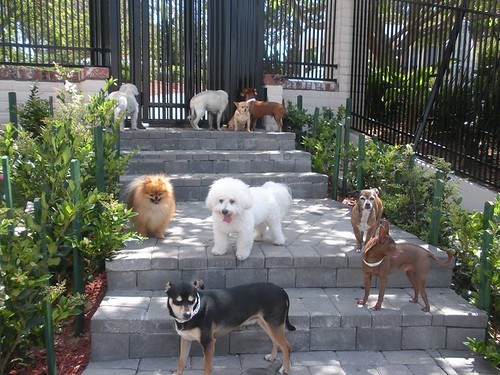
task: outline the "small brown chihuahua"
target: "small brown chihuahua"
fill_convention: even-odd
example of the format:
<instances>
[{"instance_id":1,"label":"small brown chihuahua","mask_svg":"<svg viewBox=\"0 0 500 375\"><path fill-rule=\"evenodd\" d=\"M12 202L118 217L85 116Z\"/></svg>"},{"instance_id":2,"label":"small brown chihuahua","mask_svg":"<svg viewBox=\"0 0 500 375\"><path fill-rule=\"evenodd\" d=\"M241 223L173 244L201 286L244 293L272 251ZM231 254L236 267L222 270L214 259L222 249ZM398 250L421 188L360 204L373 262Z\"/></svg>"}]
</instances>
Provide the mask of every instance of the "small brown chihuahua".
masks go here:
<instances>
[{"instance_id":1,"label":"small brown chihuahua","mask_svg":"<svg viewBox=\"0 0 500 375\"><path fill-rule=\"evenodd\" d=\"M228 124L229 130L240 131L238 130L244 129L246 124L248 133L250 130L250 125L251 121L249 109L250 105L246 102L233 102L236 106L236 110L233 116L230 120Z\"/></svg>"},{"instance_id":2,"label":"small brown chihuahua","mask_svg":"<svg viewBox=\"0 0 500 375\"><path fill-rule=\"evenodd\" d=\"M430 263L429 258L431 258L439 264L444 265L450 263L453 258L452 254L448 252L448 259L441 260L433 254L420 246L408 243L402 243L396 244L389 234L389 223L386 221L380 229L379 235L371 239L365 246L362 253L362 269L364 273L364 278L365 290L364 297L358 301L358 305L364 305L368 299L373 274L378 277L379 285L379 293L377 302L373 309L380 311L382 304L389 274L398 269L404 270L414 289L414 297L409 301L413 303L418 303L418 296L421 295L424 303L423 311L430 312L430 307L425 288L426 281L430 268Z\"/></svg>"}]
</instances>

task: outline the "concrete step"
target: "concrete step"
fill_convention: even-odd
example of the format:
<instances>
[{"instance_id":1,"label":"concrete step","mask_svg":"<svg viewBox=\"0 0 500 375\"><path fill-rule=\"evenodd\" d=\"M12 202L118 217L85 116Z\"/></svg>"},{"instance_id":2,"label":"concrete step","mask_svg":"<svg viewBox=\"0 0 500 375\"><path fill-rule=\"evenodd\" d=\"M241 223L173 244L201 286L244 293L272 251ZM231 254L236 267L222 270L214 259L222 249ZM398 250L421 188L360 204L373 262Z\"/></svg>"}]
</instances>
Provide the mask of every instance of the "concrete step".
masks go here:
<instances>
[{"instance_id":1,"label":"concrete step","mask_svg":"<svg viewBox=\"0 0 500 375\"><path fill-rule=\"evenodd\" d=\"M448 288L428 288L428 294L431 306L430 313L421 312L421 305L409 303L411 290L395 288L386 290L383 310L377 311L358 306L356 300L364 294L361 288L287 288L290 298L290 321L298 330L286 333L294 352L323 351L327 350L346 351L441 349L465 349L463 342L469 337L484 339L487 315L467 302ZM92 319L92 361L117 360L177 356L179 339L174 330L174 323L167 310L167 299L163 292L116 290L109 291ZM269 353L271 346L270 340L258 326L251 326L234 331L216 341L216 355L255 353ZM195 344L192 349L192 355L201 355L200 347ZM375 290L369 301L369 307L376 302Z\"/></svg>"},{"instance_id":2,"label":"concrete step","mask_svg":"<svg viewBox=\"0 0 500 375\"><path fill-rule=\"evenodd\" d=\"M143 151L184 150L274 150L289 151L295 149L295 134L283 132L268 132L262 131L246 132L242 131L238 132L223 130L219 131L215 130L210 131L208 130L197 131L190 129L168 128L147 128L149 129L138 131L121 131L120 138L121 149L127 151L139 149Z\"/></svg>"},{"instance_id":3,"label":"concrete step","mask_svg":"<svg viewBox=\"0 0 500 375\"><path fill-rule=\"evenodd\" d=\"M251 173L234 173L197 173L175 174L168 174L169 178L174 186L175 195L178 202L185 201L204 201L208 193L209 188L212 183L219 178L228 177L238 178L251 186L260 186L269 181L284 183L288 185L294 198L313 198L318 199L327 197L328 180L328 176L312 172L273 172ZM125 189L131 181L140 175L125 175L120 177L120 181ZM164 171L158 169L147 169L151 172L143 172L146 173L160 173Z\"/></svg>"},{"instance_id":4,"label":"concrete step","mask_svg":"<svg viewBox=\"0 0 500 375\"><path fill-rule=\"evenodd\" d=\"M162 172L168 175L175 174L200 173L204 174L223 173L237 174L241 173L296 172L311 172L311 158L309 153L296 150L270 150L255 151L251 150L231 150L227 151L211 150L165 150L163 151L142 151L134 155L128 165L128 174L145 174Z\"/></svg>"},{"instance_id":5,"label":"concrete step","mask_svg":"<svg viewBox=\"0 0 500 375\"><path fill-rule=\"evenodd\" d=\"M210 251L213 246L213 237L211 213L205 206L204 202L179 202L175 216L168 229L165 240L149 239L143 242L130 242L127 247L118 251L114 259L106 263L109 289L148 290L162 290L167 281L188 281L201 277L210 288L223 288L258 280L272 282L286 288L341 287L363 287L360 253L355 252L355 240L350 222L351 207L329 199L295 199L291 210L283 222L283 229L286 239L285 246L274 246L268 238L254 244L249 258L244 261L236 260L234 244L237 238L232 238L232 248L224 256L213 256ZM429 288L450 286L453 265L440 266L432 262L427 284ZM444 252L426 243L392 225L391 234L397 242L404 241L420 244L441 258L447 258ZM409 287L410 283L403 272L393 272L389 279L389 287Z\"/></svg>"}]
</instances>

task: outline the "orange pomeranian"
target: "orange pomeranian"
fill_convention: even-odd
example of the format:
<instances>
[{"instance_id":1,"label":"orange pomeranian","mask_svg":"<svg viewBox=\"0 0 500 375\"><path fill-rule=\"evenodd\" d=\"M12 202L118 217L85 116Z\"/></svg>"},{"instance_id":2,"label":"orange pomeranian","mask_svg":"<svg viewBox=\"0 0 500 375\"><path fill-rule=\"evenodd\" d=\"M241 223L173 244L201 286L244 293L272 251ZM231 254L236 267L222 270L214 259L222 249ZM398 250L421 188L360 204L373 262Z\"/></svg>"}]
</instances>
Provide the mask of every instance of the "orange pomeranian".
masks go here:
<instances>
[{"instance_id":1,"label":"orange pomeranian","mask_svg":"<svg viewBox=\"0 0 500 375\"><path fill-rule=\"evenodd\" d=\"M173 187L169 179L165 176L161 174L149 175L139 177L133 180L129 185L126 190L128 197L128 209L132 208L137 214L132 220L137 232L143 236L153 235L158 238L164 238L165 231L171 221L176 209L175 197Z\"/></svg>"}]
</instances>

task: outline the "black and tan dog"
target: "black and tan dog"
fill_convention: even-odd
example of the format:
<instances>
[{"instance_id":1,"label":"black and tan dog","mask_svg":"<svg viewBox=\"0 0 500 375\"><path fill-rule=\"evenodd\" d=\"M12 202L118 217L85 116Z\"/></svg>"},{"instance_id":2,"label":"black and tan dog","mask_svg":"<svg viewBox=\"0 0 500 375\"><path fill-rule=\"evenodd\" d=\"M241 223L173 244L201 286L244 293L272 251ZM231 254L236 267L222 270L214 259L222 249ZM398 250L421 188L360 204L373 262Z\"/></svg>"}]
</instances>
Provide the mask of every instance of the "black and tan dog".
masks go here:
<instances>
[{"instance_id":1,"label":"black and tan dog","mask_svg":"<svg viewBox=\"0 0 500 375\"><path fill-rule=\"evenodd\" d=\"M270 283L265 282L242 285L226 289L214 291L203 291L204 287L203 281L197 280L191 284L187 283L176 284L169 282L165 288L168 299L168 308L170 315L174 318L176 331L180 336L180 351L178 367L174 374L181 375L188 359L192 341L196 341L202 346L204 357L204 375L210 375L212 371L212 365L216 338L229 333L241 326L257 322L272 340L272 352L265 356L265 360L274 361L277 355L278 347L283 353L283 365L280 373L288 373L290 368L290 351L291 347L285 335L285 328L291 331L295 330L294 326L290 324L288 316L289 308L289 298L287 294L282 288Z\"/></svg>"},{"instance_id":2,"label":"black and tan dog","mask_svg":"<svg viewBox=\"0 0 500 375\"><path fill-rule=\"evenodd\" d=\"M358 190L351 193L352 197L356 199L356 202L353 208L351 218L351 222L356 241L356 251L360 253L363 243L363 234L365 234L365 244L376 235L376 233L380 225L380 221L383 213L383 205L382 201L379 197L380 192L376 187L371 189Z\"/></svg>"}]
</instances>

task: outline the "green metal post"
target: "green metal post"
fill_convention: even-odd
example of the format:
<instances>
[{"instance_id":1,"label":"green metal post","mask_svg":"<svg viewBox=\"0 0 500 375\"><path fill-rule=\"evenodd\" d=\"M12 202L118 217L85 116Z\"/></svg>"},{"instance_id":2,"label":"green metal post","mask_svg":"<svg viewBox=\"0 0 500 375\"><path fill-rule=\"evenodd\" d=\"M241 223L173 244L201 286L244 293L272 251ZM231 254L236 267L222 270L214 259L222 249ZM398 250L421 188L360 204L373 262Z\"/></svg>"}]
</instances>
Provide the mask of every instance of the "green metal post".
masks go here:
<instances>
[{"instance_id":1,"label":"green metal post","mask_svg":"<svg viewBox=\"0 0 500 375\"><path fill-rule=\"evenodd\" d=\"M73 267L73 287L74 291L83 295L84 293L83 270L83 266L80 249L75 247L72 249ZM72 159L70 165L70 172L71 178L75 185L75 189L72 193L72 199L73 203L77 203L80 199L81 193L80 164L79 160ZM81 335L83 331L84 317L84 305L80 305L81 313L75 317L75 336ZM82 237L82 218L80 213L77 214L72 223L72 230L79 241Z\"/></svg>"},{"instance_id":2,"label":"green metal post","mask_svg":"<svg viewBox=\"0 0 500 375\"><path fill-rule=\"evenodd\" d=\"M336 132L335 147L333 164L332 181L332 199L336 200L338 195L338 181L340 169L340 148L342 132L342 125L337 123Z\"/></svg>"},{"instance_id":3,"label":"green metal post","mask_svg":"<svg viewBox=\"0 0 500 375\"><path fill-rule=\"evenodd\" d=\"M297 108L300 110L304 109L303 108L303 99L302 95L298 95L297 98Z\"/></svg>"},{"instance_id":4,"label":"green metal post","mask_svg":"<svg viewBox=\"0 0 500 375\"><path fill-rule=\"evenodd\" d=\"M347 193L347 176L349 168L349 157L348 153L350 141L351 120L352 102L351 98L346 98L346 109L344 131L344 157L342 165L343 169L342 188L342 192L345 196Z\"/></svg>"},{"instance_id":5,"label":"green metal post","mask_svg":"<svg viewBox=\"0 0 500 375\"><path fill-rule=\"evenodd\" d=\"M443 196L444 192L444 185L442 180L445 175L442 171L437 171L435 178L435 189L433 199L433 205L431 213L431 217L429 239L429 243L434 246L438 246L438 239L439 235L441 218L442 214L440 209Z\"/></svg>"},{"instance_id":6,"label":"green metal post","mask_svg":"<svg viewBox=\"0 0 500 375\"><path fill-rule=\"evenodd\" d=\"M103 129L101 125L94 127L94 147L95 153L96 175L96 182L98 191L102 193L105 191L104 174L104 159L103 136Z\"/></svg>"},{"instance_id":7,"label":"green metal post","mask_svg":"<svg viewBox=\"0 0 500 375\"><path fill-rule=\"evenodd\" d=\"M319 108L317 107L316 106L313 118L312 132L311 133L312 137L316 138L317 136L317 131L319 123Z\"/></svg>"},{"instance_id":8,"label":"green metal post","mask_svg":"<svg viewBox=\"0 0 500 375\"><path fill-rule=\"evenodd\" d=\"M484 220L481 246L480 267L480 276L478 298L478 307L488 313L490 309L490 300L491 278L491 265L488 258L493 245L493 234L489 232L490 226L490 222L493 218L494 206L492 202L486 202L484 208Z\"/></svg>"},{"instance_id":9,"label":"green metal post","mask_svg":"<svg viewBox=\"0 0 500 375\"><path fill-rule=\"evenodd\" d=\"M13 206L12 191L10 179L10 167L9 160L8 156L2 156L2 160L3 182L3 190L5 198L6 206L8 209L7 213L7 217L11 219L13 218L13 209L12 211Z\"/></svg>"},{"instance_id":10,"label":"green metal post","mask_svg":"<svg viewBox=\"0 0 500 375\"><path fill-rule=\"evenodd\" d=\"M19 127L18 126L17 107L17 99L16 92L9 92L8 94L9 108L9 122L12 123L15 128Z\"/></svg>"},{"instance_id":11,"label":"green metal post","mask_svg":"<svg viewBox=\"0 0 500 375\"><path fill-rule=\"evenodd\" d=\"M44 318L45 322L44 327L44 336L46 349L47 363L48 375L56 375L56 366L54 340L54 335L52 315L52 308L50 300L47 299L44 303L44 311L45 315ZM40 198L35 198L34 203L34 210L35 220L42 228L39 234L41 242L41 251L45 260L49 259L48 258L46 243L45 226L41 219L41 210L42 210Z\"/></svg>"},{"instance_id":12,"label":"green metal post","mask_svg":"<svg viewBox=\"0 0 500 375\"><path fill-rule=\"evenodd\" d=\"M54 111L53 97L51 96L49 96L49 113L52 118Z\"/></svg>"},{"instance_id":13,"label":"green metal post","mask_svg":"<svg viewBox=\"0 0 500 375\"><path fill-rule=\"evenodd\" d=\"M363 189L363 171L362 164L364 160L365 156L365 138L364 134L359 134L358 149L357 175L356 179L357 181L357 190L359 190Z\"/></svg>"}]
</instances>

